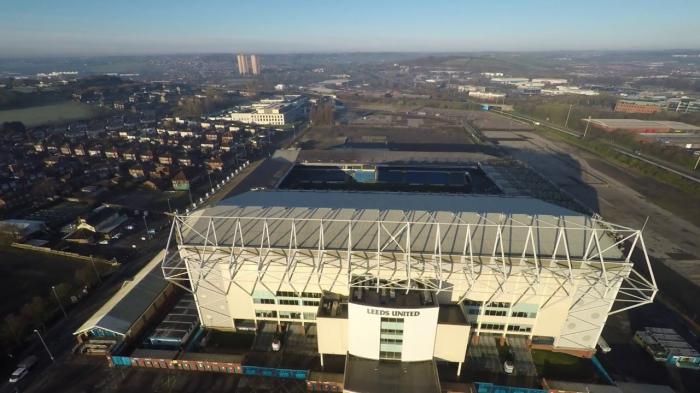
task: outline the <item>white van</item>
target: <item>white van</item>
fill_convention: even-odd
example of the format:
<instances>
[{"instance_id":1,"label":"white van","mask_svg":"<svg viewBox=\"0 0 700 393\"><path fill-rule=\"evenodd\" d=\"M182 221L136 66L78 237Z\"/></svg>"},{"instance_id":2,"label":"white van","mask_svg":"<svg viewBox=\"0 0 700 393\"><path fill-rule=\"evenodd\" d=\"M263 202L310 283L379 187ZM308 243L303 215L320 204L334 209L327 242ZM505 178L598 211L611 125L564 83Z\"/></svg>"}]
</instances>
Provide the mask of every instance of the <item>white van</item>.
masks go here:
<instances>
[{"instance_id":1,"label":"white van","mask_svg":"<svg viewBox=\"0 0 700 393\"><path fill-rule=\"evenodd\" d=\"M11 375L9 379L9 383L16 383L23 379L28 373L31 368L37 363L38 359L37 357L32 355L26 358L18 364L17 368Z\"/></svg>"}]
</instances>

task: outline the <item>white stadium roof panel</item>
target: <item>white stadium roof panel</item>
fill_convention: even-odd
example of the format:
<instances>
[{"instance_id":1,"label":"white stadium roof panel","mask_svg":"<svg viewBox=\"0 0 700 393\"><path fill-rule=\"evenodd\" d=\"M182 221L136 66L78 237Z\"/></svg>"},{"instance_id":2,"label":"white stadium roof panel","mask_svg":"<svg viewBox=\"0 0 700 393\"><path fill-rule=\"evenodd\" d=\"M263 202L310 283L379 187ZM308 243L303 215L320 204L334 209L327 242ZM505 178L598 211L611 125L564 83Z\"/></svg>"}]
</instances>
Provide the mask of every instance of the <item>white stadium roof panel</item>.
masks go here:
<instances>
[{"instance_id":1,"label":"white stadium roof panel","mask_svg":"<svg viewBox=\"0 0 700 393\"><path fill-rule=\"evenodd\" d=\"M371 251L380 248L385 252L404 252L410 235L410 252L432 254L438 246L442 254L463 254L465 243L470 242L474 255L490 255L495 248L507 256L533 255L552 256L565 256L567 251L572 259L595 255L599 249L606 261L623 259L623 255L609 229L611 225L579 213L533 198L492 196L370 192L305 191L266 191L247 193L222 201L218 205L199 210L187 216L181 216L183 244L190 245L204 244L205 238L208 245L282 248L319 249L322 225L323 248L327 250L347 250L350 241L353 251ZM623 227L615 227L628 232L633 230ZM435 241L439 233L440 242Z\"/></svg>"}]
</instances>

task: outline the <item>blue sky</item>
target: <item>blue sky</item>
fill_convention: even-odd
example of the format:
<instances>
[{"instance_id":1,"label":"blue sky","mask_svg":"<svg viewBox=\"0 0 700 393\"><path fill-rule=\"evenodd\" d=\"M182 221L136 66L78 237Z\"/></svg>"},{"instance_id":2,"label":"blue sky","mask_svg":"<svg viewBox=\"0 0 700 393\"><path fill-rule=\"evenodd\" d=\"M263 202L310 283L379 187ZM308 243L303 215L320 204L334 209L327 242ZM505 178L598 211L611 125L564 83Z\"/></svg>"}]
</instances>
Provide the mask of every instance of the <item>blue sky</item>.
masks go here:
<instances>
[{"instance_id":1,"label":"blue sky","mask_svg":"<svg viewBox=\"0 0 700 393\"><path fill-rule=\"evenodd\" d=\"M659 49L700 47L700 0L676 0L671 2L639 0L481 1L468 0L382 1L349 0L335 1L291 0L287 1L191 0L124 0L116 1L94 0L0 0L0 56L84 55L211 52L251 52L266 53L374 51L485 51L585 49Z\"/></svg>"}]
</instances>

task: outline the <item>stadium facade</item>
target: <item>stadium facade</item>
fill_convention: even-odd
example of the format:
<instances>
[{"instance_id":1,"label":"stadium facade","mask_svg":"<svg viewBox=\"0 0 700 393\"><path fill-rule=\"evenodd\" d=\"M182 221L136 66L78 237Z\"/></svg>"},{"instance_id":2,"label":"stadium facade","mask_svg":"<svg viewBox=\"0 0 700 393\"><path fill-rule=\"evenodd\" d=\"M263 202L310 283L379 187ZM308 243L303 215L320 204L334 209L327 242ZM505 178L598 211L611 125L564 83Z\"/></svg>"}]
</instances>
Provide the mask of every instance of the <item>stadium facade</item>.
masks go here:
<instances>
[{"instance_id":1,"label":"stadium facade","mask_svg":"<svg viewBox=\"0 0 700 393\"><path fill-rule=\"evenodd\" d=\"M641 231L613 224L533 198L519 197L404 193L315 191L252 191L187 214L175 216L162 268L165 278L193 293L202 326L224 330L250 329L261 323L315 324L322 364L324 355L342 355L355 359L391 359L410 362L450 361L461 365L470 344L482 335L526 337L533 346L583 355L592 355L608 315L652 302L657 290ZM632 261L633 251L641 252L636 264Z\"/></svg>"}]
</instances>

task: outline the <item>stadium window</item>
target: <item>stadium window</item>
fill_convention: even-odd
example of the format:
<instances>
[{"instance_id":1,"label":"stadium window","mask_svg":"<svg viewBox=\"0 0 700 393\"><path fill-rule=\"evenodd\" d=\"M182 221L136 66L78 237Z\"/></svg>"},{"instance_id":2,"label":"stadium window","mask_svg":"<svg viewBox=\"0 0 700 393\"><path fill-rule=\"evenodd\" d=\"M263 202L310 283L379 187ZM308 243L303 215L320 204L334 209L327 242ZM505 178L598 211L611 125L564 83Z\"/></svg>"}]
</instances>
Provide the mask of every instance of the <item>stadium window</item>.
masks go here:
<instances>
[{"instance_id":1,"label":"stadium window","mask_svg":"<svg viewBox=\"0 0 700 393\"><path fill-rule=\"evenodd\" d=\"M321 298L321 293L314 293L306 292L302 292L302 297L309 298Z\"/></svg>"},{"instance_id":2,"label":"stadium window","mask_svg":"<svg viewBox=\"0 0 700 393\"><path fill-rule=\"evenodd\" d=\"M319 306L320 302L319 301L309 300L303 300L303 305L306 306Z\"/></svg>"},{"instance_id":3,"label":"stadium window","mask_svg":"<svg viewBox=\"0 0 700 393\"><path fill-rule=\"evenodd\" d=\"M380 358L385 359L400 359L401 357L401 353L399 352L384 351L380 351Z\"/></svg>"},{"instance_id":4,"label":"stadium window","mask_svg":"<svg viewBox=\"0 0 700 393\"><path fill-rule=\"evenodd\" d=\"M262 310L256 310L255 313L256 317L261 318L275 318L277 317L277 313L276 311Z\"/></svg>"},{"instance_id":5,"label":"stadium window","mask_svg":"<svg viewBox=\"0 0 700 393\"><path fill-rule=\"evenodd\" d=\"M389 344L402 344L403 342L403 340L401 339L387 338L380 338L380 343Z\"/></svg>"},{"instance_id":6,"label":"stadium window","mask_svg":"<svg viewBox=\"0 0 700 393\"><path fill-rule=\"evenodd\" d=\"M284 299L279 299L279 301L278 301L280 305L298 305L299 303L299 301L298 300Z\"/></svg>"},{"instance_id":7,"label":"stadium window","mask_svg":"<svg viewBox=\"0 0 700 393\"><path fill-rule=\"evenodd\" d=\"M496 308L508 308L510 307L510 303L506 302L490 302L486 304L487 307Z\"/></svg>"},{"instance_id":8,"label":"stadium window","mask_svg":"<svg viewBox=\"0 0 700 393\"><path fill-rule=\"evenodd\" d=\"M381 320L382 324L383 322L392 323L399 323L403 324L404 320L403 318L390 318L382 317Z\"/></svg>"},{"instance_id":9,"label":"stadium window","mask_svg":"<svg viewBox=\"0 0 700 393\"><path fill-rule=\"evenodd\" d=\"M274 299L262 298L255 298L253 299L255 304L275 304L275 300Z\"/></svg>"},{"instance_id":10,"label":"stadium window","mask_svg":"<svg viewBox=\"0 0 700 393\"><path fill-rule=\"evenodd\" d=\"M312 312L304 312L303 315L304 320L315 320L316 318L316 313Z\"/></svg>"}]
</instances>

